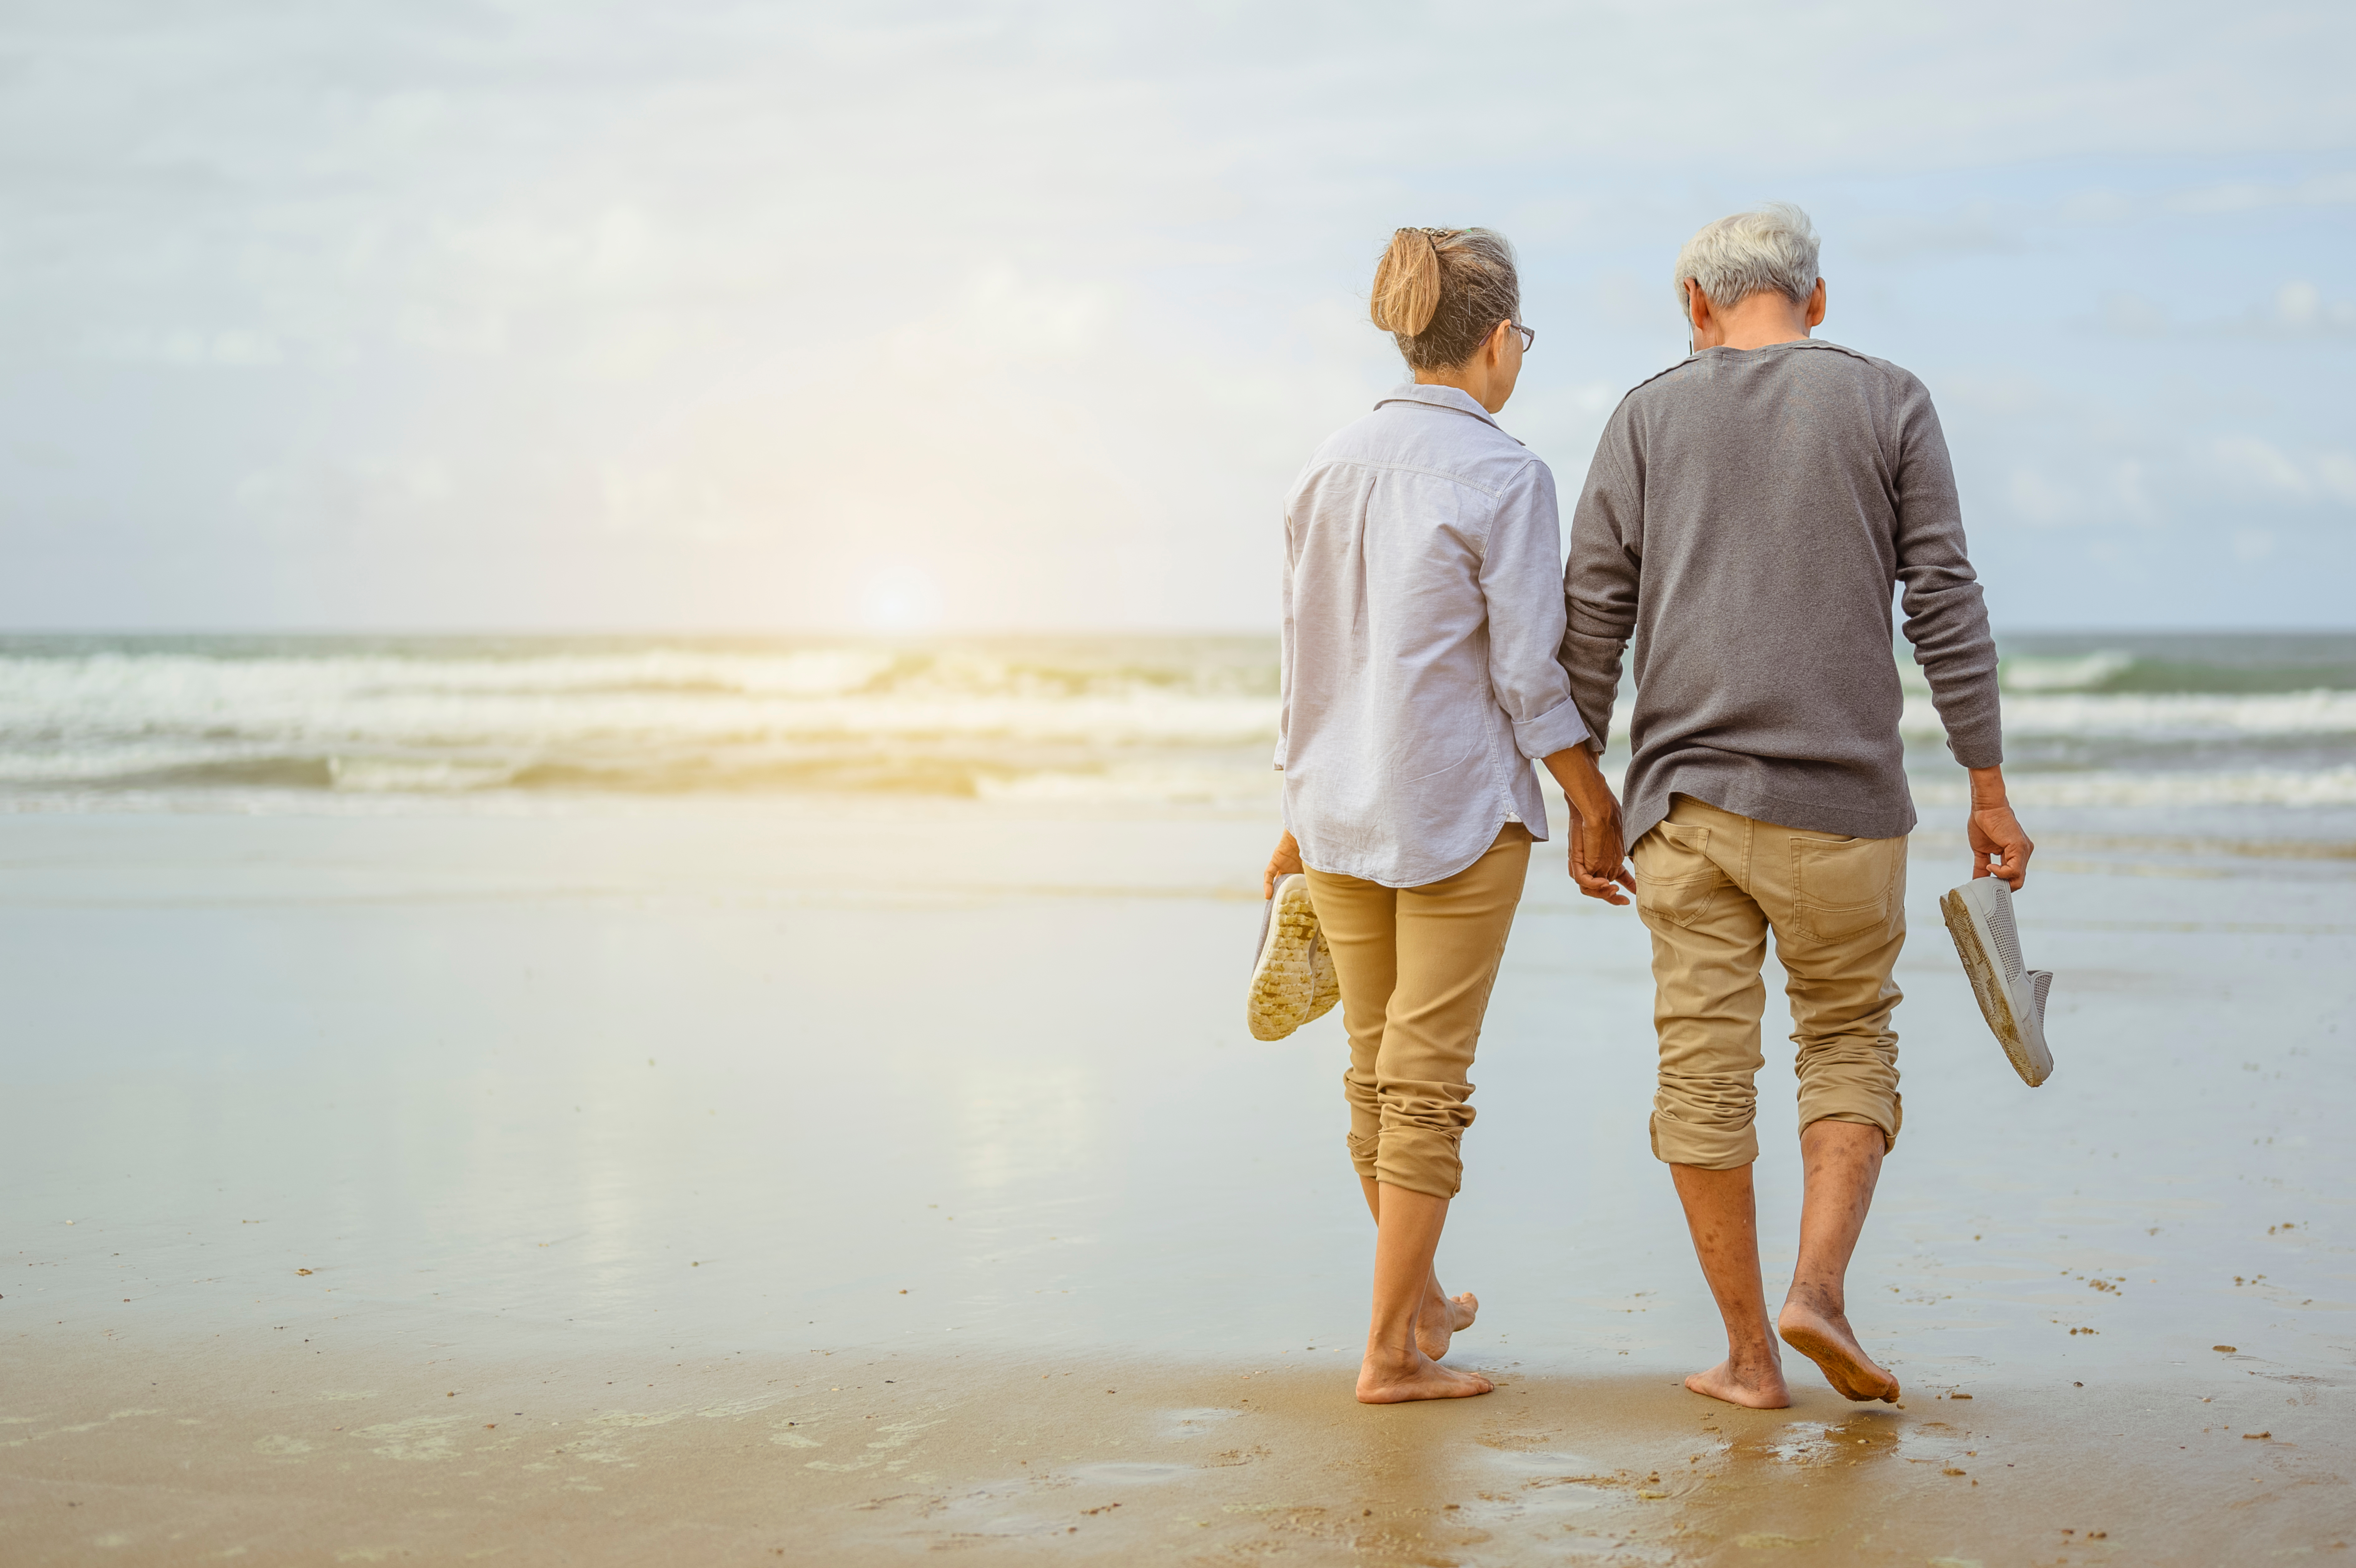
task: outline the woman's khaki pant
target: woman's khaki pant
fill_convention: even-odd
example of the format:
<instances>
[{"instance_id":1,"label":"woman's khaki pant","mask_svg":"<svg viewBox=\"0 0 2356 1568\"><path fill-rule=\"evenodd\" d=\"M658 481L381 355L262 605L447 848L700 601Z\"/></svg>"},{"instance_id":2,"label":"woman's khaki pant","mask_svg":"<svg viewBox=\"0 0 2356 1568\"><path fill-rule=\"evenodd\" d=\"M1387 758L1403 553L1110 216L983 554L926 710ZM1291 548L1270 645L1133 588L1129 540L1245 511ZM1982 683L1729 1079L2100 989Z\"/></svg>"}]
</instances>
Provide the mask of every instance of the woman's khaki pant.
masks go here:
<instances>
[{"instance_id":1,"label":"woman's khaki pant","mask_svg":"<svg viewBox=\"0 0 2356 1568\"><path fill-rule=\"evenodd\" d=\"M1531 837L1520 823L1507 823L1483 855L1464 870L1440 881L1403 890L1307 868L1316 915L1336 968L1352 1059L1344 1082L1352 1117L1348 1145L1354 1165L1364 1177L1441 1198L1453 1197L1461 1185L1460 1138L1474 1118L1468 1074L1491 992L1526 878Z\"/></svg>"},{"instance_id":2,"label":"woman's khaki pant","mask_svg":"<svg viewBox=\"0 0 2356 1568\"><path fill-rule=\"evenodd\" d=\"M1653 935L1660 1068L1652 1126L1653 1152L1665 1162L1717 1169L1737 1168L1756 1160L1755 1103L1765 991L1762 972L1767 933L1772 929L1794 1020L1801 1127L1826 1119L1876 1125L1892 1147L1902 1120L1891 1015L1902 997L1890 976L1904 940L1905 838L1858 839L1783 828L1678 795L1669 814L1633 851L1639 912Z\"/></svg>"}]
</instances>

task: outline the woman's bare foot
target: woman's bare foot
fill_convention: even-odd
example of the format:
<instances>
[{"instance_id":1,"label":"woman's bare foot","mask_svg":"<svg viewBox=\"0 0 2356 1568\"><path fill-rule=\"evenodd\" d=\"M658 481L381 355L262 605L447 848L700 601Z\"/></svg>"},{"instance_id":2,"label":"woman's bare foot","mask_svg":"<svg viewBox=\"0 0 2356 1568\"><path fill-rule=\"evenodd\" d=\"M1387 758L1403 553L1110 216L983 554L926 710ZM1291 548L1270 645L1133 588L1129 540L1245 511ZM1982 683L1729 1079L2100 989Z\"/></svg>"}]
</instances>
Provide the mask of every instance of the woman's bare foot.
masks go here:
<instances>
[{"instance_id":1,"label":"woman's bare foot","mask_svg":"<svg viewBox=\"0 0 2356 1568\"><path fill-rule=\"evenodd\" d=\"M1739 1365L1730 1358L1712 1368L1687 1377L1684 1385L1691 1391L1745 1408L1762 1409L1786 1409L1792 1402L1778 1362L1772 1359Z\"/></svg>"},{"instance_id":2,"label":"woman's bare foot","mask_svg":"<svg viewBox=\"0 0 2356 1568\"><path fill-rule=\"evenodd\" d=\"M1401 1356L1392 1352L1370 1353L1363 1362L1355 1394L1359 1402L1382 1403L1477 1396L1493 1391L1494 1385L1480 1374L1446 1368L1418 1350Z\"/></svg>"},{"instance_id":3,"label":"woman's bare foot","mask_svg":"<svg viewBox=\"0 0 2356 1568\"><path fill-rule=\"evenodd\" d=\"M1417 1346L1428 1358L1436 1360L1446 1355L1453 1334L1471 1326L1476 1319L1479 1304L1476 1297L1469 1291L1450 1298L1442 1294L1435 1276L1419 1312L1415 1336Z\"/></svg>"},{"instance_id":4,"label":"woman's bare foot","mask_svg":"<svg viewBox=\"0 0 2356 1568\"><path fill-rule=\"evenodd\" d=\"M1901 1393L1898 1380L1869 1358L1857 1340L1843 1312L1824 1310L1795 1296L1785 1304L1778 1318L1778 1332L1783 1340L1815 1362L1832 1386L1848 1400L1896 1402Z\"/></svg>"}]
</instances>

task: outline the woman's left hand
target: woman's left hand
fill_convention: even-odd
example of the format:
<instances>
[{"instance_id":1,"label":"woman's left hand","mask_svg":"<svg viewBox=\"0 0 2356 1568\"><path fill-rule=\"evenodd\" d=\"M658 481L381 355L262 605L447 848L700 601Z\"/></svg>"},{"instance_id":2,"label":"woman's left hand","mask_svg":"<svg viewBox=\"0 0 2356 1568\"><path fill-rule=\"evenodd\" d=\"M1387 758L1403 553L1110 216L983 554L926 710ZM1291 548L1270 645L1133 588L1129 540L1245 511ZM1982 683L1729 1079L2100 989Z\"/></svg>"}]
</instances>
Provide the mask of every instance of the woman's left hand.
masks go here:
<instances>
[{"instance_id":1,"label":"woman's left hand","mask_svg":"<svg viewBox=\"0 0 2356 1568\"><path fill-rule=\"evenodd\" d=\"M1263 876L1263 899L1272 898L1277 880L1283 875L1302 874L1304 869L1294 835L1288 831L1282 834L1272 854Z\"/></svg>"}]
</instances>

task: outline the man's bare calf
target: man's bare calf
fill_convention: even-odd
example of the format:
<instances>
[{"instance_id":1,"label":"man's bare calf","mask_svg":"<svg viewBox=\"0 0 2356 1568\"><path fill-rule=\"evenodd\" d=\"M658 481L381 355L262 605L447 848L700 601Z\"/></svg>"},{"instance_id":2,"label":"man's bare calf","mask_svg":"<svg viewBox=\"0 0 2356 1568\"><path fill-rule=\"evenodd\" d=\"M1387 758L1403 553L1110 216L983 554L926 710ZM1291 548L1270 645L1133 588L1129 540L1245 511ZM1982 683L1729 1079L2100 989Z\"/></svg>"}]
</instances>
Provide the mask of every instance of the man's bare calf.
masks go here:
<instances>
[{"instance_id":1,"label":"man's bare calf","mask_svg":"<svg viewBox=\"0 0 2356 1568\"><path fill-rule=\"evenodd\" d=\"M1752 1176L1749 1165L1724 1171L1676 1164L1671 1168L1698 1259L1726 1325L1729 1348L1727 1360L1685 1380L1689 1391L1747 1408L1777 1409L1790 1405L1789 1391L1782 1374L1779 1347L1768 1323L1759 1259Z\"/></svg>"},{"instance_id":2,"label":"man's bare calf","mask_svg":"<svg viewBox=\"0 0 2356 1568\"><path fill-rule=\"evenodd\" d=\"M1879 1127L1824 1119L1804 1128L1801 1140L1805 1178L1800 1254L1777 1327L1783 1340L1816 1363L1833 1387L1849 1400L1895 1402L1901 1392L1898 1380L1865 1354L1845 1315L1845 1274L1873 1195L1887 1141Z\"/></svg>"},{"instance_id":3,"label":"man's bare calf","mask_svg":"<svg viewBox=\"0 0 2356 1568\"><path fill-rule=\"evenodd\" d=\"M1900 1382L1863 1352L1845 1316L1845 1274L1871 1199L1886 1144L1879 1127L1826 1120L1811 1123L1801 1134L1805 1184L1799 1258L1787 1300L1772 1329L1768 1323L1758 1253L1755 1203L1751 1167L1719 1170L1673 1165L1673 1177L1686 1211L1697 1254L1727 1326L1728 1359L1685 1380L1690 1391L1749 1408L1783 1408L1791 1403L1775 1337L1809 1357L1844 1397L1858 1401L1896 1401Z\"/></svg>"}]
</instances>

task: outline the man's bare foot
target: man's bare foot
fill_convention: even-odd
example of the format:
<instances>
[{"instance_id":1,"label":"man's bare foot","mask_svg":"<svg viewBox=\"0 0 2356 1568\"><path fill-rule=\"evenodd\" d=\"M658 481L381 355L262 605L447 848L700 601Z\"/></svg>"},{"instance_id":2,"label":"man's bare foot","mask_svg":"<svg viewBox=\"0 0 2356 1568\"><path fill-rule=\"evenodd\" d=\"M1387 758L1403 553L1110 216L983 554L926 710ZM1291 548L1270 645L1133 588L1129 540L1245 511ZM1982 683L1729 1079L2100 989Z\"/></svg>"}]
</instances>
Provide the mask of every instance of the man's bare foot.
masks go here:
<instances>
[{"instance_id":1,"label":"man's bare foot","mask_svg":"<svg viewBox=\"0 0 2356 1568\"><path fill-rule=\"evenodd\" d=\"M1788 1299L1778 1317L1779 1337L1816 1364L1833 1387L1847 1399L1858 1402L1896 1402L1901 1393L1898 1380L1869 1358L1857 1340L1843 1313L1824 1311L1806 1302Z\"/></svg>"},{"instance_id":2,"label":"man's bare foot","mask_svg":"<svg viewBox=\"0 0 2356 1568\"><path fill-rule=\"evenodd\" d=\"M1424 1355L1436 1361L1447 1353L1453 1334L1471 1326L1476 1319L1479 1305L1476 1297L1470 1292L1449 1297L1442 1294L1435 1279L1419 1312L1416 1331L1416 1344Z\"/></svg>"},{"instance_id":3,"label":"man's bare foot","mask_svg":"<svg viewBox=\"0 0 2356 1568\"><path fill-rule=\"evenodd\" d=\"M1742 1407L1757 1409L1786 1409L1792 1402L1779 1365L1772 1360L1738 1369L1731 1359L1706 1370L1688 1376L1684 1384L1691 1391Z\"/></svg>"},{"instance_id":4,"label":"man's bare foot","mask_svg":"<svg viewBox=\"0 0 2356 1568\"><path fill-rule=\"evenodd\" d=\"M1383 1403L1477 1396L1493 1391L1494 1385L1483 1376L1442 1366L1418 1350L1400 1357L1395 1354L1369 1355L1362 1365L1355 1395L1360 1402Z\"/></svg>"}]
</instances>

